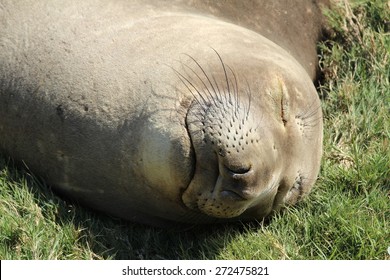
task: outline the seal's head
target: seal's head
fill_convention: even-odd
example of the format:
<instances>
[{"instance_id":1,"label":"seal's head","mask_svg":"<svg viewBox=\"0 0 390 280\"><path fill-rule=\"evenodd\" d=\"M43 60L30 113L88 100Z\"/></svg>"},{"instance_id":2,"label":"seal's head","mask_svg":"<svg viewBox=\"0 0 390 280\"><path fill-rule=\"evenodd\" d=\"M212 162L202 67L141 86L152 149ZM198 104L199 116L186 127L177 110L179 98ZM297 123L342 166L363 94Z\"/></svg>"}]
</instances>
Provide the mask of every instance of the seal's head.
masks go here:
<instances>
[{"instance_id":1,"label":"seal's head","mask_svg":"<svg viewBox=\"0 0 390 280\"><path fill-rule=\"evenodd\" d=\"M219 73L208 73L194 60L197 70L188 67L187 75L180 74L180 78L194 97L187 114L186 123L195 154L195 169L192 181L181 197L187 207L216 218L236 218L245 219L262 218L284 205L294 203L310 190L317 176L322 148L322 121L318 96L310 90L289 86L279 72L272 72L270 76L257 82L240 79L231 68L220 59L221 69ZM244 81L245 87L239 86Z\"/></svg>"}]
</instances>

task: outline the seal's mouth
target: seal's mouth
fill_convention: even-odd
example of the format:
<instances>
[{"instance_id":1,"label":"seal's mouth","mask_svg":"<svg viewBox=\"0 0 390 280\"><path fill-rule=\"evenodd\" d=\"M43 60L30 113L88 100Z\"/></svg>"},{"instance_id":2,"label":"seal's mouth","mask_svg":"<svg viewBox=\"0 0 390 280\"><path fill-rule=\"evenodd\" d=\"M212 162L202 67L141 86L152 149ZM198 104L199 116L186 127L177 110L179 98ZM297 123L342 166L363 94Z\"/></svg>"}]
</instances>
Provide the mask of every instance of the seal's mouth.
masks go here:
<instances>
[{"instance_id":1,"label":"seal's mouth","mask_svg":"<svg viewBox=\"0 0 390 280\"><path fill-rule=\"evenodd\" d=\"M234 201L243 201L248 200L239 193L235 191L229 190L224 190L220 192L220 197L223 199L230 199Z\"/></svg>"}]
</instances>

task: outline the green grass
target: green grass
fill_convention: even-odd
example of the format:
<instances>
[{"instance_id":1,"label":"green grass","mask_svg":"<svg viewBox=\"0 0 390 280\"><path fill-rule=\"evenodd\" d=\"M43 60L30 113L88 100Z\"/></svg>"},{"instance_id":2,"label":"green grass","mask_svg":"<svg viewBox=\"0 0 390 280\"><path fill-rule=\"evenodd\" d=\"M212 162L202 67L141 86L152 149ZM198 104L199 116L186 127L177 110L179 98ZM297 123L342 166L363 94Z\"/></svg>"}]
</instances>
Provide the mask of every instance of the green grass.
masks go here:
<instances>
[{"instance_id":1,"label":"green grass","mask_svg":"<svg viewBox=\"0 0 390 280\"><path fill-rule=\"evenodd\" d=\"M0 259L390 259L387 249L390 245L390 119L390 36L389 32L390 8L387 1L358 1L351 8L340 6L338 13L330 13L332 29L328 39L319 46L323 76L318 90L322 98L325 126L323 163L320 177L314 190L307 199L295 207L290 208L272 218L268 223L229 225L199 226L186 228L160 229L131 223L88 210L53 195L49 187L35 177L26 169L15 167L13 163L4 157L0 157Z\"/></svg>"}]
</instances>

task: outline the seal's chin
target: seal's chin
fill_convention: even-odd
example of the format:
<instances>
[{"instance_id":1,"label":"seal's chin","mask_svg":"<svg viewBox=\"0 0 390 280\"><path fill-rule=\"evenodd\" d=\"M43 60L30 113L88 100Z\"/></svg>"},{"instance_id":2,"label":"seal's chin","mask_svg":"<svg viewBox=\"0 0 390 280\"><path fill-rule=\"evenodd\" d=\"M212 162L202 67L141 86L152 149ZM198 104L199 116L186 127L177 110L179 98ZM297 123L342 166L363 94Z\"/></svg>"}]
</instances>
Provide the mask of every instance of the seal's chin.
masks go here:
<instances>
[{"instance_id":1,"label":"seal's chin","mask_svg":"<svg viewBox=\"0 0 390 280\"><path fill-rule=\"evenodd\" d=\"M271 213L278 190L278 182L273 177L268 180L264 178L260 181L255 178L258 174L254 172L248 172L251 174L233 174L224 172L223 170L218 173L212 172L209 173L202 169L202 173L197 170L191 183L184 193L182 198L185 205L189 208L203 213L209 216L218 218L229 219L243 215L247 211L253 213L255 217L263 217ZM216 175L210 178L211 173ZM267 185L262 187L263 183Z\"/></svg>"}]
</instances>

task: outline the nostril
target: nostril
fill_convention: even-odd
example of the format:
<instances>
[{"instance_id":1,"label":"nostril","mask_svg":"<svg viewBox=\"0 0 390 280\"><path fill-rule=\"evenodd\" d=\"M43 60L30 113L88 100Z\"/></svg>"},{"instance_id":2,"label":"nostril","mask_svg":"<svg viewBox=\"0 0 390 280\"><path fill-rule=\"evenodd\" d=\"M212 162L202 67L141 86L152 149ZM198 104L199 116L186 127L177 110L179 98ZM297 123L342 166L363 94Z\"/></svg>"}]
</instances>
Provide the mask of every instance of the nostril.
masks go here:
<instances>
[{"instance_id":1,"label":"nostril","mask_svg":"<svg viewBox=\"0 0 390 280\"><path fill-rule=\"evenodd\" d=\"M236 174L240 174L242 175L247 173L250 172L251 168L251 166L247 167L249 166L239 166L229 167L225 166L225 167L229 173Z\"/></svg>"},{"instance_id":2,"label":"nostril","mask_svg":"<svg viewBox=\"0 0 390 280\"><path fill-rule=\"evenodd\" d=\"M256 189L256 184L254 184L253 177L254 170L250 167L241 166L238 168L235 164L234 168L229 167L229 168L223 165L224 170L221 170L220 174L216 183L215 189L222 198L227 199L233 201L238 201L251 200L257 196Z\"/></svg>"}]
</instances>

